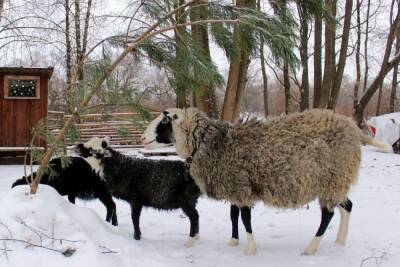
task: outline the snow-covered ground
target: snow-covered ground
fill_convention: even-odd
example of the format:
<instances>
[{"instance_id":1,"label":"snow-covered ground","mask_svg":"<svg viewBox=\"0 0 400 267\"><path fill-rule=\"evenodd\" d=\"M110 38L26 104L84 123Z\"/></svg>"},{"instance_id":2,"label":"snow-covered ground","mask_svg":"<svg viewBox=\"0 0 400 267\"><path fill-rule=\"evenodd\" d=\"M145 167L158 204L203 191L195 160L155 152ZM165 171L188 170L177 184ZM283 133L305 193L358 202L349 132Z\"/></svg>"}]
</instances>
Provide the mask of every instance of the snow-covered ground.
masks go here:
<instances>
[{"instance_id":1,"label":"snow-covered ground","mask_svg":"<svg viewBox=\"0 0 400 267\"><path fill-rule=\"evenodd\" d=\"M57 241L42 237L43 246L60 250L77 249L71 257L64 257L61 253L41 248L35 248L11 241L0 241L0 267L17 266L58 266L100 266L124 267L129 266L241 266L322 266L326 267L341 266L400 266L400 156L363 149L363 160L358 184L353 188L350 197L354 204L347 245L343 248L334 244L339 223L337 211L316 255L302 257L301 253L315 234L320 222L320 212L316 201L301 210L284 210L272 209L259 204L253 210L252 219L254 232L257 243L257 253L253 256L247 256L242 253L245 246L245 236L244 227L240 228L241 241L239 247L227 247L230 236L229 204L201 198L198 205L200 216L200 239L193 248L184 247L189 228L189 220L178 211L168 213L145 209L141 214L142 241L132 240L133 233L129 207L125 202L117 200L119 227L113 227L104 221L106 210L99 201L84 202L79 200L75 206L59 196L50 188L42 187L39 195L33 197L25 194L26 188L21 187L11 192L10 185L16 179L22 176L23 170L22 166L0 166L0 239L12 235L15 239L21 236L28 238L30 243L41 244L38 236L44 233L59 239L80 240L79 242ZM5 254L5 246L9 251Z\"/></svg>"}]
</instances>

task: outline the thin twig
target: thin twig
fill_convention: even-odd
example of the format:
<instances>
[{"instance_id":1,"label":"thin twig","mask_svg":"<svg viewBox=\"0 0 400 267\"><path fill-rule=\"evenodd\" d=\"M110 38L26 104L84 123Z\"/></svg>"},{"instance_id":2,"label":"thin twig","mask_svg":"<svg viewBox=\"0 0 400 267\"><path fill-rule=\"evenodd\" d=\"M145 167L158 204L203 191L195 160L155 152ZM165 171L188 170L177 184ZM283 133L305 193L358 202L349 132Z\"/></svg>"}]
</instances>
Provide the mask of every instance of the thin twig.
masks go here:
<instances>
[{"instance_id":1,"label":"thin twig","mask_svg":"<svg viewBox=\"0 0 400 267\"><path fill-rule=\"evenodd\" d=\"M59 241L61 244L64 241L68 242L73 243L83 242L83 240L71 240L67 239L59 238L54 237L54 229L53 231L53 235L51 236L50 236L44 232L34 228L28 225L23 221L22 220L19 222L29 229L35 233L39 235L43 236L48 239L50 239L54 241Z\"/></svg>"},{"instance_id":2,"label":"thin twig","mask_svg":"<svg viewBox=\"0 0 400 267\"><path fill-rule=\"evenodd\" d=\"M41 234L39 232L28 225L23 221L20 221L21 224L31 231L37 235L40 241L40 245L42 246L43 244L43 240Z\"/></svg>"},{"instance_id":3,"label":"thin twig","mask_svg":"<svg viewBox=\"0 0 400 267\"><path fill-rule=\"evenodd\" d=\"M8 261L9 258L8 257L8 251L12 252L10 251L12 250L8 250L7 247L5 240L3 243L4 249L3 248L4 253L3 253Z\"/></svg>"},{"instance_id":4,"label":"thin twig","mask_svg":"<svg viewBox=\"0 0 400 267\"><path fill-rule=\"evenodd\" d=\"M34 244L30 242L23 240L19 239L5 238L1 238L0 241L7 241L23 243L29 246L30 247L35 247L56 252L63 253L64 251L59 250L55 249L40 245Z\"/></svg>"},{"instance_id":5,"label":"thin twig","mask_svg":"<svg viewBox=\"0 0 400 267\"><path fill-rule=\"evenodd\" d=\"M119 252L110 249L104 246L100 245L99 244L99 248L105 249L105 251L100 252L104 254L114 253L118 253Z\"/></svg>"},{"instance_id":6,"label":"thin twig","mask_svg":"<svg viewBox=\"0 0 400 267\"><path fill-rule=\"evenodd\" d=\"M372 253L372 255L363 259L362 260L360 263L360 267L363 267L366 262L371 260L375 260L376 265L379 267L387 255L390 248L392 244L390 244L389 247L378 256L376 256L376 251L375 253L374 249L371 249Z\"/></svg>"},{"instance_id":7,"label":"thin twig","mask_svg":"<svg viewBox=\"0 0 400 267\"><path fill-rule=\"evenodd\" d=\"M9 233L9 237L12 238L12 236L13 236L11 231L9 227L0 220L0 225L2 225Z\"/></svg>"}]
</instances>

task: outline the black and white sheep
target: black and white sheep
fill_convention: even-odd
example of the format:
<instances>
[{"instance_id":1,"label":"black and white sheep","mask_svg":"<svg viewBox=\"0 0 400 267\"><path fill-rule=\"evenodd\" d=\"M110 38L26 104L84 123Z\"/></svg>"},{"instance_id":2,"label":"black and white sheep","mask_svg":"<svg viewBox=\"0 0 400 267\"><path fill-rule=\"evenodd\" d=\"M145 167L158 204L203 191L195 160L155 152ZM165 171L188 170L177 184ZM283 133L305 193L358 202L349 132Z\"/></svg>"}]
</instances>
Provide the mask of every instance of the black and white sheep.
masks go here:
<instances>
[{"instance_id":1,"label":"black and white sheep","mask_svg":"<svg viewBox=\"0 0 400 267\"><path fill-rule=\"evenodd\" d=\"M150 207L161 210L172 210L181 208L183 212L187 215L190 221L190 236L186 245L191 247L194 243L194 239L198 239L199 227L199 216L195 206L200 195L200 191L190 176L185 163L181 161L159 160L153 160L129 157L109 147L108 139L103 139L95 137L85 143L77 145L76 152L90 163L92 168L98 172L105 180L113 195L128 202L131 207L131 214L134 230L134 239L140 240L141 234L139 223L140 214L143 207Z\"/></svg>"},{"instance_id":2,"label":"black and white sheep","mask_svg":"<svg viewBox=\"0 0 400 267\"><path fill-rule=\"evenodd\" d=\"M107 210L106 220L116 226L118 224L116 210L116 206L111 194L105 182L93 171L91 167L83 158L77 157L69 157L67 166L62 167L61 158L54 158L49 163L49 167L52 169L51 176L49 172L43 176L40 183L48 185L54 188L59 194L63 196L67 195L70 202L75 204L75 199L77 198L85 200L99 199L105 206ZM27 180L25 176L12 183L12 188L19 185L27 185ZM33 173L33 177L35 177L37 173Z\"/></svg>"},{"instance_id":3,"label":"black and white sheep","mask_svg":"<svg viewBox=\"0 0 400 267\"><path fill-rule=\"evenodd\" d=\"M364 135L350 119L326 110L313 110L270 119L265 122L257 121L234 124L208 118L201 112L193 108L186 109L169 109L165 111L149 125L141 139L147 148L157 147L158 143L167 144L174 143L179 157L191 160L190 173L202 192L217 200L224 199L240 207L253 205L256 201L263 201L266 205L282 208L298 208L318 198L322 213L321 223L316 235L310 244L305 250L304 254L314 254L317 250L321 239L333 215L334 208L338 206L341 216L341 220L336 242L343 245L346 240L352 203L347 197L350 187L356 182L361 158L361 144L369 144L384 149L388 147L372 138ZM248 246L246 250L251 253L255 251L255 243L252 235L248 233Z\"/></svg>"}]
</instances>

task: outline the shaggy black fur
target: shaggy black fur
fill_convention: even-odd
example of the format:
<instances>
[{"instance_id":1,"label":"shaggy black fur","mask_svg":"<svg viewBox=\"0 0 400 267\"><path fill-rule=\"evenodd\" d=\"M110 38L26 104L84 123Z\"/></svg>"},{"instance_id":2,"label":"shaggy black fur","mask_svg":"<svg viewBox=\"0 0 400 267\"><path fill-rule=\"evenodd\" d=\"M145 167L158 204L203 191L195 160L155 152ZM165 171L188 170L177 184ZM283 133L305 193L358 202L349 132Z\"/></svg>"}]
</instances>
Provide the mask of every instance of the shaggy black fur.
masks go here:
<instances>
[{"instance_id":1,"label":"shaggy black fur","mask_svg":"<svg viewBox=\"0 0 400 267\"><path fill-rule=\"evenodd\" d=\"M200 195L200 191L190 176L184 162L178 161L141 159L126 156L108 147L107 148L104 141L101 147L105 148L104 154L98 152L86 147L82 143L78 145L76 151L79 155L84 156L92 155L98 159L103 170L105 180L113 195L130 203L131 209L131 216L134 228L134 239L140 240L141 234L139 223L140 214L143 207L152 207L161 210L171 210L181 208L185 214L189 217L190 223L190 237L194 237L199 231L199 216L195 206Z\"/></svg>"},{"instance_id":2,"label":"shaggy black fur","mask_svg":"<svg viewBox=\"0 0 400 267\"><path fill-rule=\"evenodd\" d=\"M89 200L97 198L104 204L107 210L106 221L110 222L110 219L113 225L117 225L116 206L105 182L97 175L93 172L91 167L83 158L77 157L69 157L70 162L63 170L60 158L55 158L50 161L49 165L55 173L51 178L49 174L45 174L39 183L48 185L54 188L62 196L67 195L70 202L75 204L75 197L85 200ZM27 185L26 177L22 177L12 184L12 188L19 185ZM32 175L35 177L36 173Z\"/></svg>"}]
</instances>

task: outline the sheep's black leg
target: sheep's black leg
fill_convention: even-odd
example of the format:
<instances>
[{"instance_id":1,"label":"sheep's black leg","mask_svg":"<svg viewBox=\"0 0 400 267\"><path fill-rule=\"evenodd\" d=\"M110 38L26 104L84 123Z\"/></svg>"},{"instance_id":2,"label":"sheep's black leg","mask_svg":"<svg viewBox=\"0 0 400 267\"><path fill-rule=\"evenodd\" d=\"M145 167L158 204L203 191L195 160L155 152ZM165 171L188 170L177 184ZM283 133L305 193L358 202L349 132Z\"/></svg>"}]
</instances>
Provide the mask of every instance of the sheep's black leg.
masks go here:
<instances>
[{"instance_id":1,"label":"sheep's black leg","mask_svg":"<svg viewBox=\"0 0 400 267\"><path fill-rule=\"evenodd\" d=\"M256 244L252 233L251 220L251 208L247 206L243 207L240 208L240 209L242 221L245 227L247 234L247 246L245 250L245 254L253 255L255 253L256 249Z\"/></svg>"},{"instance_id":2,"label":"sheep's black leg","mask_svg":"<svg viewBox=\"0 0 400 267\"><path fill-rule=\"evenodd\" d=\"M199 231L199 216L197 211L195 207L190 206L183 206L182 208L183 212L187 215L190 221L190 232L189 236L191 237L195 237L195 236Z\"/></svg>"},{"instance_id":3,"label":"sheep's black leg","mask_svg":"<svg viewBox=\"0 0 400 267\"><path fill-rule=\"evenodd\" d=\"M303 254L308 255L313 255L318 249L320 241L326 230L334 214L333 210L330 210L326 207L321 207L321 221L320 226L314 238L306 249Z\"/></svg>"},{"instance_id":4,"label":"sheep's black leg","mask_svg":"<svg viewBox=\"0 0 400 267\"><path fill-rule=\"evenodd\" d=\"M68 200L73 204L75 204L75 200L76 196L72 194L69 194L68 196Z\"/></svg>"},{"instance_id":5,"label":"sheep's black leg","mask_svg":"<svg viewBox=\"0 0 400 267\"><path fill-rule=\"evenodd\" d=\"M103 192L101 193L95 194L95 195L105 206L107 210L106 221L109 222L111 221L112 225L116 226L118 224L116 212L116 207L115 203L112 198L111 194Z\"/></svg>"},{"instance_id":6,"label":"sheep's black leg","mask_svg":"<svg viewBox=\"0 0 400 267\"><path fill-rule=\"evenodd\" d=\"M199 215L195 207L193 206L182 206L182 208L183 212L187 215L190 221L190 230L189 239L186 243L185 245L188 247L192 247L194 245L195 239L197 239L199 238L198 234L199 230Z\"/></svg>"},{"instance_id":7,"label":"sheep's black leg","mask_svg":"<svg viewBox=\"0 0 400 267\"><path fill-rule=\"evenodd\" d=\"M228 244L231 246L235 246L238 245L239 234L238 233L238 227L239 211L240 213L239 207L238 207L235 205L231 205L230 210L230 216L232 224L232 237Z\"/></svg>"},{"instance_id":8,"label":"sheep's black leg","mask_svg":"<svg viewBox=\"0 0 400 267\"><path fill-rule=\"evenodd\" d=\"M240 207L242 221L245 227L247 233L252 234L251 219L251 208L246 206L241 208Z\"/></svg>"},{"instance_id":9,"label":"sheep's black leg","mask_svg":"<svg viewBox=\"0 0 400 267\"><path fill-rule=\"evenodd\" d=\"M139 227L140 215L142 207L143 206L131 203L131 216L133 224L134 230L134 239L136 240L140 240L141 236L140 225Z\"/></svg>"},{"instance_id":10,"label":"sheep's black leg","mask_svg":"<svg viewBox=\"0 0 400 267\"><path fill-rule=\"evenodd\" d=\"M337 244L344 245L346 241L348 232L349 221L352 208L353 205L351 201L347 198L344 202L339 205L340 217L340 224L336 241Z\"/></svg>"}]
</instances>

